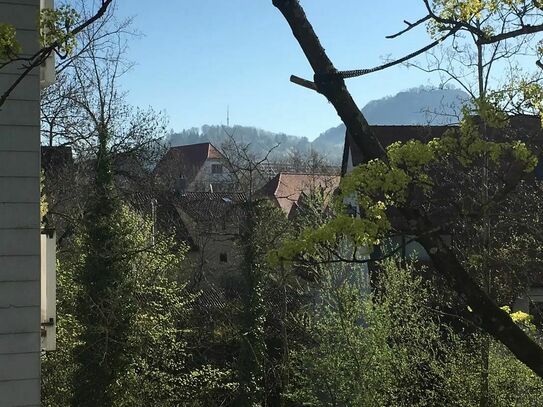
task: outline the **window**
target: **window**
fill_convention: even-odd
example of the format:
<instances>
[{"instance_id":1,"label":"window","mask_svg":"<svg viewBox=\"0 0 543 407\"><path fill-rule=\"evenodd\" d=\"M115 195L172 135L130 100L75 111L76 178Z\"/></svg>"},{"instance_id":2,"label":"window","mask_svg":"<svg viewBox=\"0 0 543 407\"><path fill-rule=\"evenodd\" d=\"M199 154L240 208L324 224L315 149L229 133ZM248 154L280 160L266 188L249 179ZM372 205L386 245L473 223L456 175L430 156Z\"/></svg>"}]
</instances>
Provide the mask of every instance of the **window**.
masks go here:
<instances>
[{"instance_id":1,"label":"window","mask_svg":"<svg viewBox=\"0 0 543 407\"><path fill-rule=\"evenodd\" d=\"M219 258L219 259L221 263L226 263L228 262L227 253L220 253Z\"/></svg>"},{"instance_id":2,"label":"window","mask_svg":"<svg viewBox=\"0 0 543 407\"><path fill-rule=\"evenodd\" d=\"M222 174L223 172L223 166L220 164L212 164L211 167L212 174Z\"/></svg>"}]
</instances>

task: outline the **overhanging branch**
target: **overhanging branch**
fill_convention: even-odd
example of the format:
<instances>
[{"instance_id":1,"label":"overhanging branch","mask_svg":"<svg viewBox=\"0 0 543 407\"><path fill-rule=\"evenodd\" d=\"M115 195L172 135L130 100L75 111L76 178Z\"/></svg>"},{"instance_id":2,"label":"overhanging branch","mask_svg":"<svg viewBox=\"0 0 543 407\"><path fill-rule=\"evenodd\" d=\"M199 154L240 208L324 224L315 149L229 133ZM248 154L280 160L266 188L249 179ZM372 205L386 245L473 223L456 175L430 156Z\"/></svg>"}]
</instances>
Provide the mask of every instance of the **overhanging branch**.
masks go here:
<instances>
[{"instance_id":1,"label":"overhanging branch","mask_svg":"<svg viewBox=\"0 0 543 407\"><path fill-rule=\"evenodd\" d=\"M0 107L4 104L9 96L28 74L34 69L42 65L47 59L61 44L58 40L39 50L33 55L26 59L28 65L24 67L23 72L14 81L10 86L0 97ZM93 16L66 34L69 36L75 36L88 27L103 16L106 12L113 0L103 0L101 6ZM22 60L19 58L13 62Z\"/></svg>"}]
</instances>

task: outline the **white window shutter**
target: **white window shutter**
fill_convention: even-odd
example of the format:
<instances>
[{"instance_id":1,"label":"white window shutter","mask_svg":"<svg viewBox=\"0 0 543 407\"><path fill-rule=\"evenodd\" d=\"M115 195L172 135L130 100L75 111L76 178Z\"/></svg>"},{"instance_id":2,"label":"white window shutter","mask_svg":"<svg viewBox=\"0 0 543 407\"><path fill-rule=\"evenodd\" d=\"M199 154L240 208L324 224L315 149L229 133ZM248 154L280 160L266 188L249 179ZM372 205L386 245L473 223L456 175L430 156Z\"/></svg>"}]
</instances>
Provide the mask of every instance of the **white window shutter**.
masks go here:
<instances>
[{"instance_id":1,"label":"white window shutter","mask_svg":"<svg viewBox=\"0 0 543 407\"><path fill-rule=\"evenodd\" d=\"M55 61L55 56L53 52L45 61L40 68L40 84L42 89L47 87L55 82L56 78ZM54 9L54 0L40 0L40 10L47 9Z\"/></svg>"},{"instance_id":2,"label":"white window shutter","mask_svg":"<svg viewBox=\"0 0 543 407\"><path fill-rule=\"evenodd\" d=\"M43 230L41 236L41 277L40 281L41 289L41 349L45 351L56 350L56 256L56 233L52 230Z\"/></svg>"}]
</instances>

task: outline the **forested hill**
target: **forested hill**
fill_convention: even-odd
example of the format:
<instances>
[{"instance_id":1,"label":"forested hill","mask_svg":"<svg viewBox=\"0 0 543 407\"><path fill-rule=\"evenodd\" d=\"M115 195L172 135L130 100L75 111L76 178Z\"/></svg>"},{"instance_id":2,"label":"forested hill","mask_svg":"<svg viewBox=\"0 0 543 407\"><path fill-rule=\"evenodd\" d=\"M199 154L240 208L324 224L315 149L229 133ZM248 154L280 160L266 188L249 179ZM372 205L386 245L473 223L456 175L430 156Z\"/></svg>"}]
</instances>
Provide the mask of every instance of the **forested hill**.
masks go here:
<instances>
[{"instance_id":1,"label":"forested hill","mask_svg":"<svg viewBox=\"0 0 543 407\"><path fill-rule=\"evenodd\" d=\"M194 128L170 135L170 141L173 146L206 142L210 142L218 147L232 138L240 145L248 145L249 143L254 152L264 153L268 151L279 144L273 151L273 155L276 157L286 156L290 150L308 151L311 147L311 142L305 137L299 137L283 134L285 133L275 133L253 127L240 126L238 125L230 127L219 125L205 125L200 128Z\"/></svg>"},{"instance_id":2,"label":"forested hill","mask_svg":"<svg viewBox=\"0 0 543 407\"><path fill-rule=\"evenodd\" d=\"M290 150L296 150L304 152L313 149L327 156L330 160L338 162L341 158L345 131L345 126L342 124L322 132L312 143L305 137L298 137L281 133L275 133L252 127L239 126L229 127L217 125L205 125L200 128L194 128L171 134L170 141L173 146L210 141L219 148L231 136L238 142L245 144L250 144L253 150L260 153L265 152L280 142L279 147L274 150L274 158L280 158L286 156ZM424 87L420 87L401 92L396 95L369 102L362 110L365 116L370 124L395 125L424 125L431 124L435 125L450 124L457 121L460 107L468 98L466 93L457 89L436 89Z\"/></svg>"}]
</instances>

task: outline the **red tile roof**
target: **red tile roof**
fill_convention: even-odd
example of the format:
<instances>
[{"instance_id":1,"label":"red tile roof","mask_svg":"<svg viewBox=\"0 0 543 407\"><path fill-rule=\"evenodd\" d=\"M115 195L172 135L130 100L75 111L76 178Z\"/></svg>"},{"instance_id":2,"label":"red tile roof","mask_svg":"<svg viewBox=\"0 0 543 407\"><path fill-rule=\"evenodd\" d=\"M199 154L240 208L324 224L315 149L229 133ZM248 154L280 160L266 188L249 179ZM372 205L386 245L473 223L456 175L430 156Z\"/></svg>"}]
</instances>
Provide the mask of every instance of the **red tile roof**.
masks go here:
<instances>
[{"instance_id":1,"label":"red tile roof","mask_svg":"<svg viewBox=\"0 0 543 407\"><path fill-rule=\"evenodd\" d=\"M339 186L340 176L335 176L293 173L279 173L262 188L259 195L272 198L279 207L289 216L293 210L297 205L302 195L307 194L316 189L322 189L327 193L331 193Z\"/></svg>"},{"instance_id":2,"label":"red tile roof","mask_svg":"<svg viewBox=\"0 0 543 407\"><path fill-rule=\"evenodd\" d=\"M203 143L188 145L171 147L166 154L157 165L155 169L155 173L158 177L176 179L183 175L188 183L192 182L207 159L222 159L223 155L210 143Z\"/></svg>"}]
</instances>

